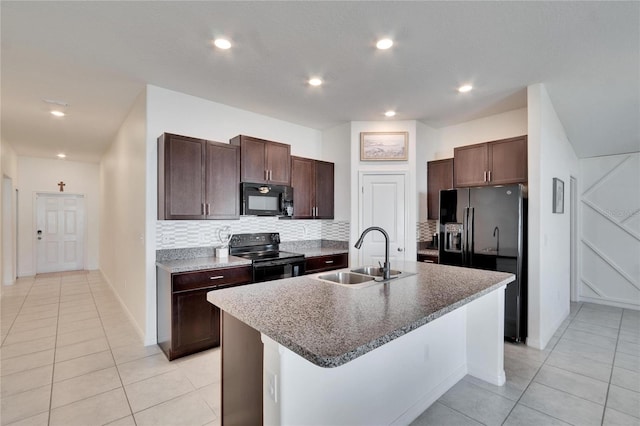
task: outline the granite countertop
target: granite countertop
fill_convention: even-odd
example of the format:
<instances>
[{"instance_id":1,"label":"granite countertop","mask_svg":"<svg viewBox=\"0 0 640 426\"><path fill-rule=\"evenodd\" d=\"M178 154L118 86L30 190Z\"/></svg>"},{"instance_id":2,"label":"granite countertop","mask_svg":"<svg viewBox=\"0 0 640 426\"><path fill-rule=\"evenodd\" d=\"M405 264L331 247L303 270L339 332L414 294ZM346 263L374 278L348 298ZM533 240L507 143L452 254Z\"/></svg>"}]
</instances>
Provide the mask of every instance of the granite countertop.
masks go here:
<instances>
[{"instance_id":1,"label":"granite countertop","mask_svg":"<svg viewBox=\"0 0 640 426\"><path fill-rule=\"evenodd\" d=\"M220 258L212 256L206 257L198 257L186 259L176 259L159 261L155 262L157 266L171 273L189 272L203 270L228 267L236 266L251 265L251 261L240 257L233 256L229 256L225 258Z\"/></svg>"},{"instance_id":2,"label":"granite countertop","mask_svg":"<svg viewBox=\"0 0 640 426\"><path fill-rule=\"evenodd\" d=\"M433 256L439 256L439 252L438 249L420 249L416 252L419 254Z\"/></svg>"},{"instance_id":3,"label":"granite countertop","mask_svg":"<svg viewBox=\"0 0 640 426\"><path fill-rule=\"evenodd\" d=\"M313 279L318 274L291 278L209 292L207 298L211 303L313 363L322 367L336 367L354 359L514 280L514 274L416 262L405 262L399 269L417 274L384 283L377 283L368 287L356 289Z\"/></svg>"},{"instance_id":4,"label":"granite countertop","mask_svg":"<svg viewBox=\"0 0 640 426\"><path fill-rule=\"evenodd\" d=\"M341 254L348 254L350 250L346 249L337 248L317 247L311 248L297 248L293 250L286 250L289 251L294 252L299 254L303 254L306 258L324 256L328 255Z\"/></svg>"}]
</instances>

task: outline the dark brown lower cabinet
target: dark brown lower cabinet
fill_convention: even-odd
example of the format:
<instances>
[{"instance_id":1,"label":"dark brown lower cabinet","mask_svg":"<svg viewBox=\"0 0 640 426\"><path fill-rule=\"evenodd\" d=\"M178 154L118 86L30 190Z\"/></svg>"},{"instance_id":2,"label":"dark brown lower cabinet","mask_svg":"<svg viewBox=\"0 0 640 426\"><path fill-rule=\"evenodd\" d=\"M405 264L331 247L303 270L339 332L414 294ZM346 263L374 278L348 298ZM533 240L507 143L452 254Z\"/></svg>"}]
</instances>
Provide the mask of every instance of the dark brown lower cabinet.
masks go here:
<instances>
[{"instance_id":1,"label":"dark brown lower cabinet","mask_svg":"<svg viewBox=\"0 0 640 426\"><path fill-rule=\"evenodd\" d=\"M439 263L439 259L437 255L418 254L417 257L417 262L434 263Z\"/></svg>"},{"instance_id":2,"label":"dark brown lower cabinet","mask_svg":"<svg viewBox=\"0 0 640 426\"><path fill-rule=\"evenodd\" d=\"M207 301L207 293L225 287L250 283L252 279L252 268L248 266L207 270L203 271L172 274L157 267L157 334L158 344L169 360L171 360L220 345L220 310Z\"/></svg>"},{"instance_id":3,"label":"dark brown lower cabinet","mask_svg":"<svg viewBox=\"0 0 640 426\"><path fill-rule=\"evenodd\" d=\"M348 253L338 254L305 258L305 270L306 274L309 274L348 267L348 256Z\"/></svg>"}]
</instances>

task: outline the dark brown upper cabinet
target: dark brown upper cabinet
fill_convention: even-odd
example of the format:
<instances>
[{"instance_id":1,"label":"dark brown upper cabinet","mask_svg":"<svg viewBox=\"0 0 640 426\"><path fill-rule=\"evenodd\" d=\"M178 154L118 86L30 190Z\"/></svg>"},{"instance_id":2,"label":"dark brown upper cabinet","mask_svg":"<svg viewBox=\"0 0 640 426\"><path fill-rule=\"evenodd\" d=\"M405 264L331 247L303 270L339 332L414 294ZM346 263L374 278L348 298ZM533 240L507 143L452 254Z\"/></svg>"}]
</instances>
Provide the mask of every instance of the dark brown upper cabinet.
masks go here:
<instances>
[{"instance_id":1,"label":"dark brown upper cabinet","mask_svg":"<svg viewBox=\"0 0 640 426\"><path fill-rule=\"evenodd\" d=\"M528 179L527 156L527 135L499 140L473 145L454 148L454 187L466 187L496 185L520 183L526 183Z\"/></svg>"},{"instance_id":2,"label":"dark brown upper cabinet","mask_svg":"<svg viewBox=\"0 0 640 426\"><path fill-rule=\"evenodd\" d=\"M280 143L261 139L243 135L239 135L230 140L231 145L240 146L241 169L240 178L242 182L267 183L286 185L290 184L291 171L290 166L290 145Z\"/></svg>"},{"instance_id":3,"label":"dark brown upper cabinet","mask_svg":"<svg viewBox=\"0 0 640 426\"><path fill-rule=\"evenodd\" d=\"M427 209L428 219L439 220L439 196L440 190L453 188L453 173L454 167L453 158L427 162L427 182L428 186L427 191Z\"/></svg>"},{"instance_id":4,"label":"dark brown upper cabinet","mask_svg":"<svg viewBox=\"0 0 640 426\"><path fill-rule=\"evenodd\" d=\"M294 218L299 219L334 219L334 163L293 156L291 158L291 185L294 190Z\"/></svg>"},{"instance_id":5,"label":"dark brown upper cabinet","mask_svg":"<svg viewBox=\"0 0 640 426\"><path fill-rule=\"evenodd\" d=\"M240 204L239 197L240 153L238 147L228 144L166 133L158 138L158 220L205 219L238 219Z\"/></svg>"}]
</instances>

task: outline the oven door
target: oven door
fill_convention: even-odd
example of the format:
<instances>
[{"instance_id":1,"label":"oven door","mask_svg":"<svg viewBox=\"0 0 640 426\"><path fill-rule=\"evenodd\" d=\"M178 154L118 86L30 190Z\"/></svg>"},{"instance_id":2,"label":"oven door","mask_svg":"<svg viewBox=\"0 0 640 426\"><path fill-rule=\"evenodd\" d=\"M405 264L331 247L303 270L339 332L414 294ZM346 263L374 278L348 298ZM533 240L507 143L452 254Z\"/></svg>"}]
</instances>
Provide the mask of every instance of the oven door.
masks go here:
<instances>
[{"instance_id":1,"label":"oven door","mask_svg":"<svg viewBox=\"0 0 640 426\"><path fill-rule=\"evenodd\" d=\"M281 260L275 260L277 261L261 262L253 265L253 282L260 282L273 280L293 277L303 275L305 271L305 264L304 260L299 261Z\"/></svg>"}]
</instances>

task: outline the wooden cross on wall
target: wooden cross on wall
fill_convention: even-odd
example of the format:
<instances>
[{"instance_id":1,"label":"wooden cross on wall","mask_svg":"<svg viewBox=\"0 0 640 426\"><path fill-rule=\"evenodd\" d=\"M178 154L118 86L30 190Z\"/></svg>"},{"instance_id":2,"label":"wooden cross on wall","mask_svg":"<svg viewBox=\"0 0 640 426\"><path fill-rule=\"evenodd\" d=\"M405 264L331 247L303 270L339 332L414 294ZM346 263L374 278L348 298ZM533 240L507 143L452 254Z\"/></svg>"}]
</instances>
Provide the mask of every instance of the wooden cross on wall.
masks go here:
<instances>
[{"instance_id":1,"label":"wooden cross on wall","mask_svg":"<svg viewBox=\"0 0 640 426\"><path fill-rule=\"evenodd\" d=\"M62 181L60 181L60 182L56 184L58 185L60 189L59 190L60 192L64 192L64 186L66 186L66 184Z\"/></svg>"}]
</instances>

